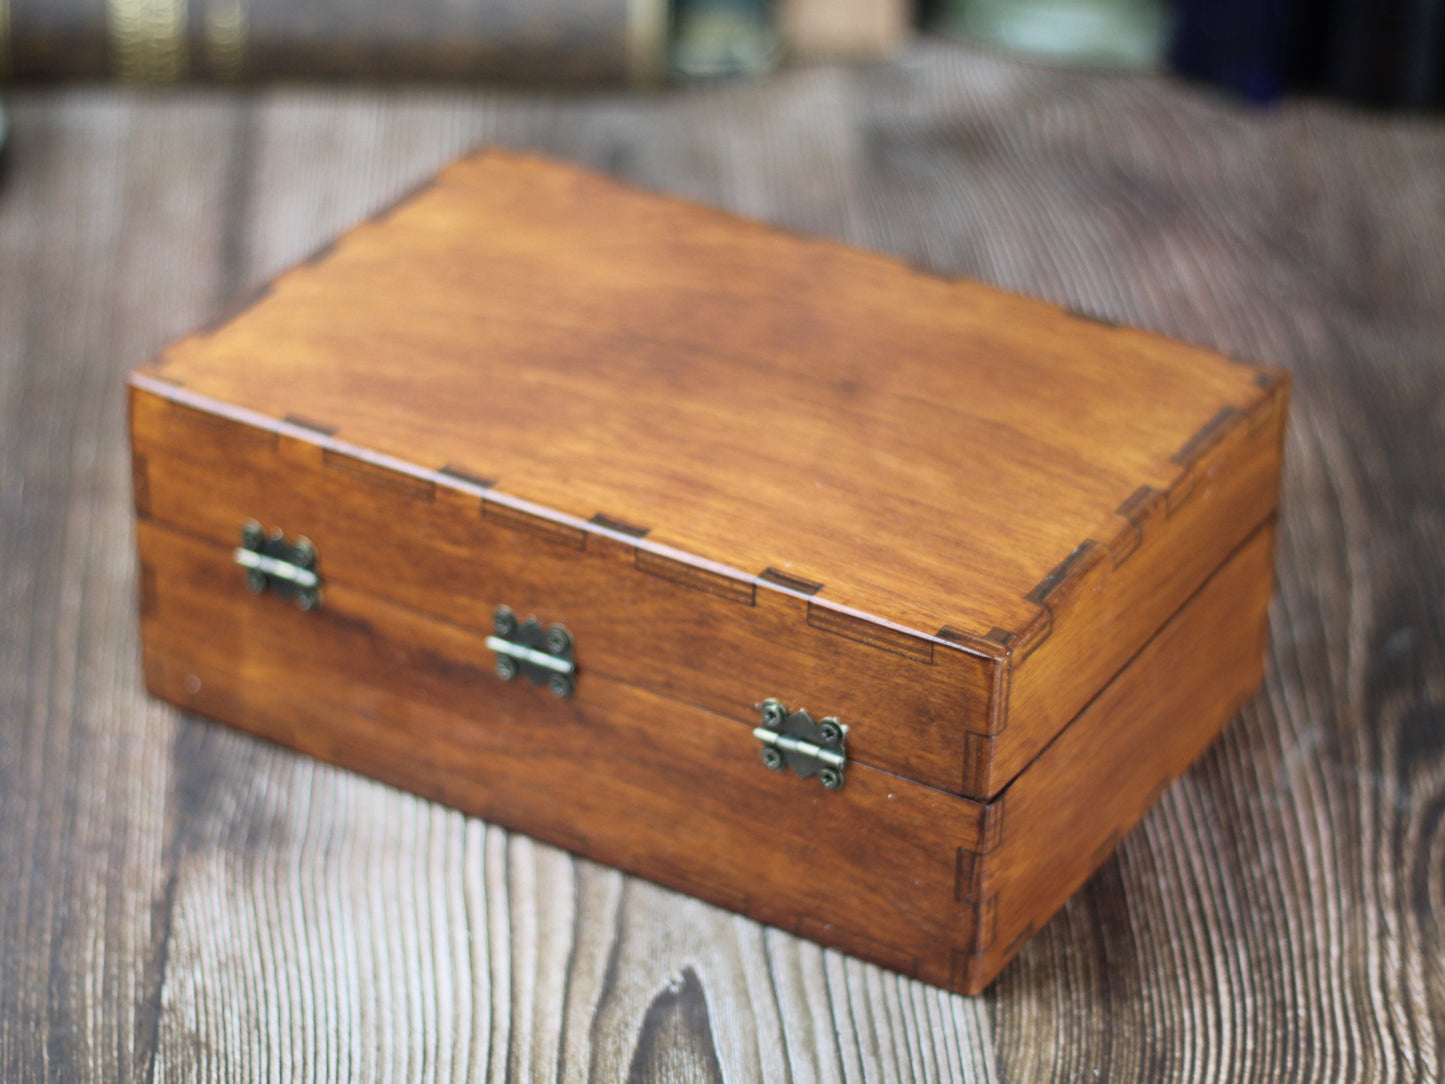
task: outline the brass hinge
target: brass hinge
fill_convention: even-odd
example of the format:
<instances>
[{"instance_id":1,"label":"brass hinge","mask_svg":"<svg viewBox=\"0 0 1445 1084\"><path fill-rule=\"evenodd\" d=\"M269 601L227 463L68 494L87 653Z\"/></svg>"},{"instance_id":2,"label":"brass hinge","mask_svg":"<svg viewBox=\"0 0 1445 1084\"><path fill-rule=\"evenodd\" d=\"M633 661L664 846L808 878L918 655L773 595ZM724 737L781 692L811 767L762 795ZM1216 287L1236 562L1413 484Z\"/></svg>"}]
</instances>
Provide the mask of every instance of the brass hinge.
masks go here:
<instances>
[{"instance_id":1,"label":"brass hinge","mask_svg":"<svg viewBox=\"0 0 1445 1084\"><path fill-rule=\"evenodd\" d=\"M494 613L494 634L487 638L486 645L498 655L495 664L497 674L509 682L522 674L535 685L547 684L554 695L563 698L571 696L575 688L575 665L573 640L567 629L558 624L544 630L534 616L520 623L511 609L503 605Z\"/></svg>"},{"instance_id":2,"label":"brass hinge","mask_svg":"<svg viewBox=\"0 0 1445 1084\"><path fill-rule=\"evenodd\" d=\"M309 612L319 607L321 596L321 579L317 571L318 554L312 543L302 536L293 544L287 543L280 529L268 533L256 521L248 521L241 529L241 546L232 552L234 561L244 569L246 587L257 595L269 589L284 597L293 599L301 610Z\"/></svg>"},{"instance_id":3,"label":"brass hinge","mask_svg":"<svg viewBox=\"0 0 1445 1084\"><path fill-rule=\"evenodd\" d=\"M824 788L834 791L841 789L845 780L847 727L831 716L815 722L805 710L789 711L781 701L771 697L760 704L761 722L752 734L762 743L761 760L769 770L780 771L785 766L791 767L799 777L806 778L817 775Z\"/></svg>"}]
</instances>

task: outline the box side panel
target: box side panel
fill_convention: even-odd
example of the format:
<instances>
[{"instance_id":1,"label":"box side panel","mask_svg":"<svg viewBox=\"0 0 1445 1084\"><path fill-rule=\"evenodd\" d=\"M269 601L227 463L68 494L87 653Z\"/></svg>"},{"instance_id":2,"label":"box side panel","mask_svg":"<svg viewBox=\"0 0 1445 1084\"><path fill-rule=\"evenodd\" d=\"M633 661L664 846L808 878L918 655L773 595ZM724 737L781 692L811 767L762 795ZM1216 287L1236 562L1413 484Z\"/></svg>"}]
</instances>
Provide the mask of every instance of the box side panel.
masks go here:
<instances>
[{"instance_id":1,"label":"box side panel","mask_svg":"<svg viewBox=\"0 0 1445 1084\"><path fill-rule=\"evenodd\" d=\"M147 520L139 524L145 670L149 689L174 703L577 852L936 983L947 982L950 948L976 944L975 908L954 891L957 849L986 849L988 807L851 762L841 791L828 792L815 780L766 770L749 727L596 673L582 674L575 699L558 700L544 687L498 679L481 633L423 616L339 584L328 585L321 608L308 614L274 594L250 595L227 548Z\"/></svg>"},{"instance_id":2,"label":"box side panel","mask_svg":"<svg viewBox=\"0 0 1445 1084\"><path fill-rule=\"evenodd\" d=\"M144 486L146 515L220 546L236 546L241 525L251 519L315 543L324 582L345 585L474 631L489 631L498 605L568 627L575 638L579 668L697 705L745 724L756 720L758 702L771 696L818 716L835 715L848 726L851 758L956 793L962 776L961 730L987 730L997 663L971 646L878 623L811 597L809 584L774 569L753 577L653 546L629 526L599 514L592 522L574 521L496 494L463 466L428 472L349 449L301 419L270 428L141 388L133 388L132 417L138 486Z\"/></svg>"},{"instance_id":3,"label":"box side panel","mask_svg":"<svg viewBox=\"0 0 1445 1084\"><path fill-rule=\"evenodd\" d=\"M1031 936L1112 852L1119 839L1145 814L1169 783L1204 750L1262 679L1269 598L1271 594L1275 527L1273 519L1252 536L1128 666L993 804L999 811L998 841L985 855L962 861L975 870L972 893L994 920L973 952L956 960L954 987L974 993L986 986Z\"/></svg>"},{"instance_id":4,"label":"box side panel","mask_svg":"<svg viewBox=\"0 0 1445 1084\"><path fill-rule=\"evenodd\" d=\"M1097 532L1036 587L1029 597L1039 608L1037 620L1013 642L1006 707L999 715L1001 733L970 736L975 753L967 759L963 793L986 799L1002 791L1114 676L1277 507L1288 384L1281 378L1267 383L1266 393L1248 414L1227 409L1175 453L1182 476L1168 489L1140 488Z\"/></svg>"}]
</instances>

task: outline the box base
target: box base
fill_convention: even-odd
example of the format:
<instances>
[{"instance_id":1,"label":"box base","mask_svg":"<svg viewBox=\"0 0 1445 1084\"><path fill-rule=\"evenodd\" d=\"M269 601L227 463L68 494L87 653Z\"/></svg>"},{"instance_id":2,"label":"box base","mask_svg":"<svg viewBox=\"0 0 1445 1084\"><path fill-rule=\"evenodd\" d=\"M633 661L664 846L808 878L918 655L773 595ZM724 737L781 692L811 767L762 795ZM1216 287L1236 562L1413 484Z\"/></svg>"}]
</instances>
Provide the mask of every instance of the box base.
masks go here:
<instances>
[{"instance_id":1,"label":"box base","mask_svg":"<svg viewBox=\"0 0 1445 1084\"><path fill-rule=\"evenodd\" d=\"M1106 856L1173 778L1195 758L1260 680L1274 523L1259 529L1049 747L995 800L982 804L851 761L842 791L762 767L751 720L727 718L588 671L583 653L575 698L559 701L542 688L498 679L482 632L425 617L338 584L328 584L321 610L304 614L278 597L249 595L228 550L153 522L139 523L145 670L150 691L188 709L931 983L964 993L978 993Z\"/></svg>"}]
</instances>

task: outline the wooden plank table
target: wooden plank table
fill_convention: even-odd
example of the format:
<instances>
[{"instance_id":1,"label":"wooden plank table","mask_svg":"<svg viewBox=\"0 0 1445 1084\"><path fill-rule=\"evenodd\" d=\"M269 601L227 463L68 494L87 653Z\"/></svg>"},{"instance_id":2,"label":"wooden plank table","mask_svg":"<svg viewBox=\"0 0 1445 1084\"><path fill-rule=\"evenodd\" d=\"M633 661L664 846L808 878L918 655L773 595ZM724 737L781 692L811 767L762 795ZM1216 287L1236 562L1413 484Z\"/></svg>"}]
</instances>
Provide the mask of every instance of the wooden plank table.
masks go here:
<instances>
[{"instance_id":1,"label":"wooden plank table","mask_svg":"<svg viewBox=\"0 0 1445 1084\"><path fill-rule=\"evenodd\" d=\"M1440 1077L1445 1007L1445 125L1301 102L1260 113L1157 77L1087 76L1030 68L951 44L927 41L880 69L800 69L769 80L645 96L363 89L143 94L102 89L11 93L12 140L0 188L0 1080L653 1080L1426 1080ZM1268 686L985 997L956 998L148 701L140 688L122 376L127 369L480 141L541 150L659 189L1292 369L1295 381Z\"/></svg>"}]
</instances>

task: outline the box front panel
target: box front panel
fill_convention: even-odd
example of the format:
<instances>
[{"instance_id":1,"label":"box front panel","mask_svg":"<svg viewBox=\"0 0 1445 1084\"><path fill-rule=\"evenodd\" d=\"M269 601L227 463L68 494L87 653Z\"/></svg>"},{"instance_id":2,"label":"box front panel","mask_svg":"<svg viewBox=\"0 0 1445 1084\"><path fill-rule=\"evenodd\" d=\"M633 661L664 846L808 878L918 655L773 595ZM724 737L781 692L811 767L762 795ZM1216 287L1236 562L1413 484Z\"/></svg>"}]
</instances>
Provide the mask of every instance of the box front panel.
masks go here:
<instances>
[{"instance_id":1,"label":"box front panel","mask_svg":"<svg viewBox=\"0 0 1445 1084\"><path fill-rule=\"evenodd\" d=\"M143 488L145 515L220 547L234 547L247 520L313 541L327 593L341 585L483 634L499 606L565 626L574 636L583 698L587 675L606 676L745 722L757 720L757 704L769 696L848 725L851 758L957 794L963 781L963 731L985 729L993 703L994 662L944 641L878 625L817 602L780 570L774 580L750 579L730 570L685 563L628 534L625 525L581 524L543 516L487 491L483 481L445 472L422 475L341 452L324 434L288 425L271 430L136 390L132 410L138 492Z\"/></svg>"},{"instance_id":2,"label":"box front panel","mask_svg":"<svg viewBox=\"0 0 1445 1084\"><path fill-rule=\"evenodd\" d=\"M483 634L408 611L342 585L328 586L322 607L309 613L272 593L251 595L228 547L145 521L139 524L145 663L148 688L177 704L574 851L938 984L947 983L954 949L975 944L975 908L955 893L955 853L988 845L987 807L851 762L841 790L763 766L753 728L595 673L581 675L575 698L558 700L546 687L498 679Z\"/></svg>"}]
</instances>

